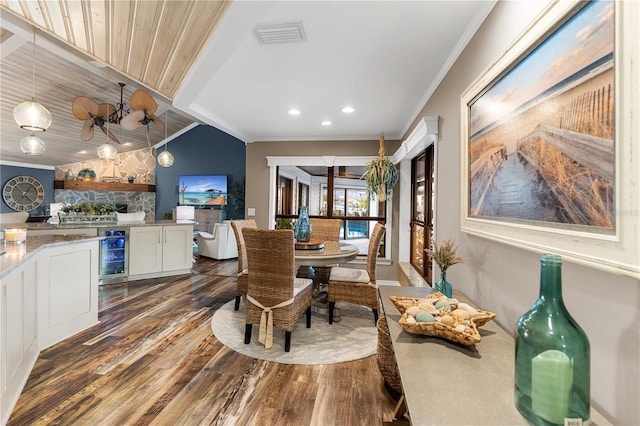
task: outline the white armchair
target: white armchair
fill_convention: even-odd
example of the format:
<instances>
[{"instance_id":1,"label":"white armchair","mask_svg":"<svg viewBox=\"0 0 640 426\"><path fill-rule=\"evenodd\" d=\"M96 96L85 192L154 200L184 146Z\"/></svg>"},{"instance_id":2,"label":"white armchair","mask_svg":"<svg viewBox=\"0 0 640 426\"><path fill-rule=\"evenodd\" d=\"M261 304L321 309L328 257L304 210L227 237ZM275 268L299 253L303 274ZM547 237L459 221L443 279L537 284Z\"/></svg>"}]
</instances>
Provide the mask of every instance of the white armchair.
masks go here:
<instances>
[{"instance_id":1,"label":"white armchair","mask_svg":"<svg viewBox=\"0 0 640 426\"><path fill-rule=\"evenodd\" d=\"M238 256L236 239L229 220L222 223L217 223L214 225L213 234L205 232L199 232L196 239L199 255L220 260L234 258Z\"/></svg>"}]
</instances>

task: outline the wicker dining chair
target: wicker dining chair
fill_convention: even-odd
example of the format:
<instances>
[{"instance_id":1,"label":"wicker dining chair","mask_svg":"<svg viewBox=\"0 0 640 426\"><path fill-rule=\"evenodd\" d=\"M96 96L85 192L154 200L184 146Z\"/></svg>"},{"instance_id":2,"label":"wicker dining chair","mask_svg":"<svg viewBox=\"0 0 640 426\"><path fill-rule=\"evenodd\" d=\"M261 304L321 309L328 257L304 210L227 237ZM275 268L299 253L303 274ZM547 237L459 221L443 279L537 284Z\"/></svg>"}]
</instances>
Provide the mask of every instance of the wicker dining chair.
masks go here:
<instances>
[{"instance_id":1,"label":"wicker dining chair","mask_svg":"<svg viewBox=\"0 0 640 426\"><path fill-rule=\"evenodd\" d=\"M342 221L341 219L318 218L310 218L310 222L312 229L312 238L327 241L339 242L340 236L340 229ZM316 266L313 268L316 282L319 283L328 284L328 282L330 271L333 266L338 266L337 264L333 265Z\"/></svg>"},{"instance_id":2,"label":"wicker dining chair","mask_svg":"<svg viewBox=\"0 0 640 426\"><path fill-rule=\"evenodd\" d=\"M338 242L340 237L340 230L342 219L316 218L310 218L310 222L312 230L312 238L321 240L326 241L333 241Z\"/></svg>"},{"instance_id":3,"label":"wicker dining chair","mask_svg":"<svg viewBox=\"0 0 640 426\"><path fill-rule=\"evenodd\" d=\"M260 342L265 344L265 348L269 348L272 343L273 326L285 331L285 352L290 352L291 332L302 315L306 311L306 328L311 327L312 279L295 278L294 235L292 230L267 230L244 228L243 235L246 246L248 265L248 280L245 337L245 345L250 343L253 324L260 324Z\"/></svg>"},{"instance_id":4,"label":"wicker dining chair","mask_svg":"<svg viewBox=\"0 0 640 426\"><path fill-rule=\"evenodd\" d=\"M374 316L374 326L378 319L378 299L376 287L376 264L379 245L385 230L385 226L377 222L369 240L367 262L367 266L366 270L338 267L333 267L330 274L328 290L329 312L329 323L333 324L333 313L336 301L348 302L361 305L366 306L372 309Z\"/></svg>"},{"instance_id":5,"label":"wicker dining chair","mask_svg":"<svg viewBox=\"0 0 640 426\"><path fill-rule=\"evenodd\" d=\"M247 256L245 244L243 237L243 228L257 228L256 222L252 219L247 220L232 220L231 225L236 238L238 257L237 256L238 264L237 283L234 310L238 312L241 298L247 295Z\"/></svg>"}]
</instances>

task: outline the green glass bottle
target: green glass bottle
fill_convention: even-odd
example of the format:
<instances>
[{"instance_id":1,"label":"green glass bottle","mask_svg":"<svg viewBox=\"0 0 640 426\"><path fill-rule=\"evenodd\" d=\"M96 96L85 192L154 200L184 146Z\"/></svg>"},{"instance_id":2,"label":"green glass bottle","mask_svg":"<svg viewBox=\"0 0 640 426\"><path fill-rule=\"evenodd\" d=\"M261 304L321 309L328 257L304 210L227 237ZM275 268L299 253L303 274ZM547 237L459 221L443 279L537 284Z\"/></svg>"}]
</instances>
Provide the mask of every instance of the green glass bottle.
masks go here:
<instances>
[{"instance_id":1,"label":"green glass bottle","mask_svg":"<svg viewBox=\"0 0 640 426\"><path fill-rule=\"evenodd\" d=\"M578 418L585 422L590 418L590 346L586 334L567 311L562 298L561 268L562 262L560 256L544 254L541 257L540 294L534 306L517 321L515 333L516 344L515 355L515 404L520 413L535 425L563 425L568 418L568 424L578 424Z\"/></svg>"}]
</instances>

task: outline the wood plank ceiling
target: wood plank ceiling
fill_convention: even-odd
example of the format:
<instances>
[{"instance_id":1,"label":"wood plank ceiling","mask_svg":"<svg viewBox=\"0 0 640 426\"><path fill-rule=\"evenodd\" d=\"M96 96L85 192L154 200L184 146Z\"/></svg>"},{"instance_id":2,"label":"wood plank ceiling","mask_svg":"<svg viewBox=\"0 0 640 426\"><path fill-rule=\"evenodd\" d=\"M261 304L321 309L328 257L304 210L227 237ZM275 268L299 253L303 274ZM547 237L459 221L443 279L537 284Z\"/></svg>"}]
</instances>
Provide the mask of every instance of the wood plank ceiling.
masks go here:
<instances>
[{"instance_id":1,"label":"wood plank ceiling","mask_svg":"<svg viewBox=\"0 0 640 426\"><path fill-rule=\"evenodd\" d=\"M174 98L189 70L229 6L230 1L200 0L185 1L151 0L66 0L48 1L0 0L1 7L86 55L106 64L130 79L143 85L170 100Z\"/></svg>"}]
</instances>

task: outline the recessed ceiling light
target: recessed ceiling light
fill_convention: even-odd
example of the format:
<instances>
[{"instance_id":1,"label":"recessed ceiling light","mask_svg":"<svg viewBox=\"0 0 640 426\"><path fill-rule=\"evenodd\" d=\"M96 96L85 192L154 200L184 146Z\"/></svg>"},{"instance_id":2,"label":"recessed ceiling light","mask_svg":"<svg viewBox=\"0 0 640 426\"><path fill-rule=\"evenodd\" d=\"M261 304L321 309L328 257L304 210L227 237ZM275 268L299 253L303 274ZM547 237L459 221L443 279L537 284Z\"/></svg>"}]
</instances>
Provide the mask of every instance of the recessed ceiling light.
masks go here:
<instances>
[{"instance_id":1,"label":"recessed ceiling light","mask_svg":"<svg viewBox=\"0 0 640 426\"><path fill-rule=\"evenodd\" d=\"M345 106L347 107L342 108L342 112L347 113L351 113L355 111L355 108L350 106Z\"/></svg>"},{"instance_id":2,"label":"recessed ceiling light","mask_svg":"<svg viewBox=\"0 0 640 426\"><path fill-rule=\"evenodd\" d=\"M78 154L86 154L89 152L86 150L82 150L78 151Z\"/></svg>"},{"instance_id":3,"label":"recessed ceiling light","mask_svg":"<svg viewBox=\"0 0 640 426\"><path fill-rule=\"evenodd\" d=\"M291 109L287 112L291 115L300 115L300 111L296 109Z\"/></svg>"},{"instance_id":4,"label":"recessed ceiling light","mask_svg":"<svg viewBox=\"0 0 640 426\"><path fill-rule=\"evenodd\" d=\"M125 142L121 145L127 146L131 146L132 144L132 142Z\"/></svg>"},{"instance_id":5,"label":"recessed ceiling light","mask_svg":"<svg viewBox=\"0 0 640 426\"><path fill-rule=\"evenodd\" d=\"M321 125L324 126L328 126L332 125L332 122L328 120L325 120L321 122Z\"/></svg>"}]
</instances>

